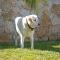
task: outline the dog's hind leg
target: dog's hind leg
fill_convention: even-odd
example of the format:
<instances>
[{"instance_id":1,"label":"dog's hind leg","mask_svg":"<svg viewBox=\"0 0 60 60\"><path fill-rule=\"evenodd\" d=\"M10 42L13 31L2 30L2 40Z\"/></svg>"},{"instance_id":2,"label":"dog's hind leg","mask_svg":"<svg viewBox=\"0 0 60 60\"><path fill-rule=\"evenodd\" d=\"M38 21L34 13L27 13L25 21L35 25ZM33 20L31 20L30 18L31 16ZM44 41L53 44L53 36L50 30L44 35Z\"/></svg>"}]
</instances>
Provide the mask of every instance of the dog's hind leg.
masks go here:
<instances>
[{"instance_id":1,"label":"dog's hind leg","mask_svg":"<svg viewBox=\"0 0 60 60\"><path fill-rule=\"evenodd\" d=\"M24 38L21 34L20 39L21 37L20 42L21 48L24 48Z\"/></svg>"},{"instance_id":2,"label":"dog's hind leg","mask_svg":"<svg viewBox=\"0 0 60 60\"><path fill-rule=\"evenodd\" d=\"M15 39L15 46L17 46L17 39Z\"/></svg>"}]
</instances>

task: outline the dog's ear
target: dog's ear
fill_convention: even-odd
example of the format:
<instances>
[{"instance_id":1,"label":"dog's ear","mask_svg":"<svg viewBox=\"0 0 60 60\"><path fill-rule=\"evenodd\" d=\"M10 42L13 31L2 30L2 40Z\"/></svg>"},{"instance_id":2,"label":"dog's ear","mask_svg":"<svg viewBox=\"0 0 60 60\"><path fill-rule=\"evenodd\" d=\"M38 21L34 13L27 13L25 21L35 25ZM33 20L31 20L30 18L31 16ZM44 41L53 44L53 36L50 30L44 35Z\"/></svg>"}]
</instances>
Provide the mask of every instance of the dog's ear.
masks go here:
<instances>
[{"instance_id":1,"label":"dog's ear","mask_svg":"<svg viewBox=\"0 0 60 60\"><path fill-rule=\"evenodd\" d=\"M29 21L32 22L32 18L30 17L29 16Z\"/></svg>"}]
</instances>

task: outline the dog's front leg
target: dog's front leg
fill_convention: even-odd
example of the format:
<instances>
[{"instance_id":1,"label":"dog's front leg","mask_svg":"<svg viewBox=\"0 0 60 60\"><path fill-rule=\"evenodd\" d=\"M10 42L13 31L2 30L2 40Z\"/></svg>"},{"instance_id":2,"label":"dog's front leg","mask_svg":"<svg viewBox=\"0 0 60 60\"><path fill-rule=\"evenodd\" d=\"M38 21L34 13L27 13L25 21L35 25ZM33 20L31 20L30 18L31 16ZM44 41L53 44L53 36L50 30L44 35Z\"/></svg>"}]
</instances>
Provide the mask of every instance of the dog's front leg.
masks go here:
<instances>
[{"instance_id":1,"label":"dog's front leg","mask_svg":"<svg viewBox=\"0 0 60 60\"><path fill-rule=\"evenodd\" d=\"M21 36L20 44L22 49L23 47L24 49L24 38L21 34L20 38Z\"/></svg>"},{"instance_id":2,"label":"dog's front leg","mask_svg":"<svg viewBox=\"0 0 60 60\"><path fill-rule=\"evenodd\" d=\"M31 49L34 49L34 37L32 32L31 39Z\"/></svg>"}]
</instances>

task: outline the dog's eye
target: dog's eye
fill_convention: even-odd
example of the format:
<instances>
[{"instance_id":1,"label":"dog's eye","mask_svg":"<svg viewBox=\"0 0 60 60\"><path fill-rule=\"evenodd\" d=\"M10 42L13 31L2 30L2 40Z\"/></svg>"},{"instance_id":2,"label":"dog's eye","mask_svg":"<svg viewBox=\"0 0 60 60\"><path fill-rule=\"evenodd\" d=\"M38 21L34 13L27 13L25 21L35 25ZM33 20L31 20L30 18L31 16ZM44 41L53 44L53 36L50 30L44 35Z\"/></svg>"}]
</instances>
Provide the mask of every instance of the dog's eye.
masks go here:
<instances>
[{"instance_id":1,"label":"dog's eye","mask_svg":"<svg viewBox=\"0 0 60 60\"><path fill-rule=\"evenodd\" d=\"M36 21L36 20L37 19L33 20Z\"/></svg>"}]
</instances>

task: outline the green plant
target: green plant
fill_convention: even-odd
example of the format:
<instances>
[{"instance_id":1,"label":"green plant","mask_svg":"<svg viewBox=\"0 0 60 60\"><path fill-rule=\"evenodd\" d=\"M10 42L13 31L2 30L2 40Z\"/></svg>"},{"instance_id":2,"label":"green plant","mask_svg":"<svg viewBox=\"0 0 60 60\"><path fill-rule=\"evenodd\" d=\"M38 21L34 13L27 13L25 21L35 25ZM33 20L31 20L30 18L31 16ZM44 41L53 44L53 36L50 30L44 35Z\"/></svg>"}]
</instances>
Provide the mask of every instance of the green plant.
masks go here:
<instances>
[{"instance_id":1,"label":"green plant","mask_svg":"<svg viewBox=\"0 0 60 60\"><path fill-rule=\"evenodd\" d=\"M36 8L36 5L43 2L47 4L48 2L48 0L25 0L28 5L32 8Z\"/></svg>"}]
</instances>

